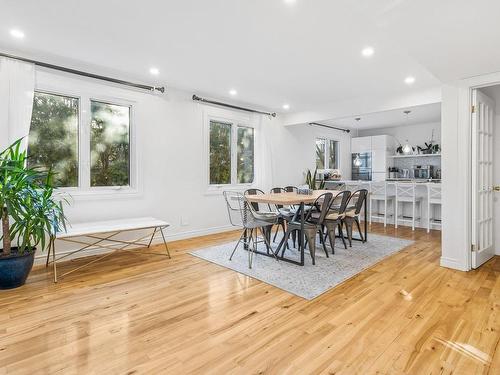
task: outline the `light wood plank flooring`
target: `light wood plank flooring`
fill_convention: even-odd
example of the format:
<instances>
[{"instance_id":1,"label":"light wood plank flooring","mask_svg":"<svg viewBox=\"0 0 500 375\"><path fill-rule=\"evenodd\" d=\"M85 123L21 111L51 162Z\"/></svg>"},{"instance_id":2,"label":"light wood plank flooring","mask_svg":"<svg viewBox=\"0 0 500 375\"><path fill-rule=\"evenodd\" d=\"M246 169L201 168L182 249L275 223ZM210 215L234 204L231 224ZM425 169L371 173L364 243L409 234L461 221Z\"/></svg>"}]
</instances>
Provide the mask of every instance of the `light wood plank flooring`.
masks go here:
<instances>
[{"instance_id":1,"label":"light wood plank flooring","mask_svg":"<svg viewBox=\"0 0 500 375\"><path fill-rule=\"evenodd\" d=\"M68 276L55 285L50 272L41 267L35 269L26 285L20 289L0 292L0 374L247 374L500 374L500 258L496 257L478 270L466 273L439 267L440 233L435 231L428 235L421 229L413 233L408 228L392 229L373 224L372 232L415 239L416 243L312 301L307 301L261 282L191 256L187 253L194 249L234 240L239 233L233 232L170 243L173 259L122 253Z\"/></svg>"}]
</instances>

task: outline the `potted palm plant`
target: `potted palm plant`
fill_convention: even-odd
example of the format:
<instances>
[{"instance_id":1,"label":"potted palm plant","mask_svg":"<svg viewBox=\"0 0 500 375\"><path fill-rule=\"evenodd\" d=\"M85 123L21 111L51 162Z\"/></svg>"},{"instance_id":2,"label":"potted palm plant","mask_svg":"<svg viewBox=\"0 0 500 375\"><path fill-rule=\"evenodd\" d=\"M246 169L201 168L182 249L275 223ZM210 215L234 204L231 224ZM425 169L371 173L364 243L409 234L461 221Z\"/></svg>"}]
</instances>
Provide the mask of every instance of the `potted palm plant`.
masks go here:
<instances>
[{"instance_id":1,"label":"potted palm plant","mask_svg":"<svg viewBox=\"0 0 500 375\"><path fill-rule=\"evenodd\" d=\"M47 239L58 231L65 227L66 222L61 201L55 200L53 196L54 190L52 182L54 173L36 168L29 167L27 163L27 152L21 149L21 139L0 153L0 200L2 235L2 248L0 252L0 289L8 289L17 287L24 284L33 264L36 247L39 246L42 250L46 247Z\"/></svg>"}]
</instances>

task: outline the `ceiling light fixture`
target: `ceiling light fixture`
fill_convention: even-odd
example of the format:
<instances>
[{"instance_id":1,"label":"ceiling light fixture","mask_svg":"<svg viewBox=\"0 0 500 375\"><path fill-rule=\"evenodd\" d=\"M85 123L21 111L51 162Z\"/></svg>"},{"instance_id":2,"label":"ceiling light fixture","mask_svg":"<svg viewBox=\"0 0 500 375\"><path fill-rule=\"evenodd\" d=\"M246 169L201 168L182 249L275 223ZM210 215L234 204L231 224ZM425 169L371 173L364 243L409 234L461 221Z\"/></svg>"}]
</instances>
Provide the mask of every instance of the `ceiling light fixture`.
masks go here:
<instances>
[{"instance_id":1,"label":"ceiling light fixture","mask_svg":"<svg viewBox=\"0 0 500 375\"><path fill-rule=\"evenodd\" d=\"M289 104L285 104L282 106L284 110L289 110L290 109L290 105Z\"/></svg>"},{"instance_id":2,"label":"ceiling light fixture","mask_svg":"<svg viewBox=\"0 0 500 375\"><path fill-rule=\"evenodd\" d=\"M408 140L407 139L405 145L402 146L402 151L404 155L408 155L413 154L414 150L414 148L410 145ZM405 121L405 125L408 125L409 114L411 113L411 110L406 110L402 112L406 115Z\"/></svg>"},{"instance_id":3,"label":"ceiling light fixture","mask_svg":"<svg viewBox=\"0 0 500 375\"><path fill-rule=\"evenodd\" d=\"M285 2L283 3L289 4L293 4L297 1L295 0L282 0Z\"/></svg>"},{"instance_id":4,"label":"ceiling light fixture","mask_svg":"<svg viewBox=\"0 0 500 375\"><path fill-rule=\"evenodd\" d=\"M19 39L23 39L25 35L24 32L18 29L13 29L11 30L10 31L10 35L15 38Z\"/></svg>"},{"instance_id":5,"label":"ceiling light fixture","mask_svg":"<svg viewBox=\"0 0 500 375\"><path fill-rule=\"evenodd\" d=\"M233 89L232 88L229 92L230 95L233 96L237 95L237 90Z\"/></svg>"},{"instance_id":6,"label":"ceiling light fixture","mask_svg":"<svg viewBox=\"0 0 500 375\"><path fill-rule=\"evenodd\" d=\"M365 47L361 52L362 56L367 57L367 58L373 56L374 52L374 51L373 47Z\"/></svg>"},{"instance_id":7,"label":"ceiling light fixture","mask_svg":"<svg viewBox=\"0 0 500 375\"><path fill-rule=\"evenodd\" d=\"M151 67L149 71L150 73L150 74L154 75L158 75L159 73L159 69L154 67Z\"/></svg>"},{"instance_id":8,"label":"ceiling light fixture","mask_svg":"<svg viewBox=\"0 0 500 375\"><path fill-rule=\"evenodd\" d=\"M415 81L415 77L411 76L409 76L405 78L404 82L408 85L412 85Z\"/></svg>"}]
</instances>

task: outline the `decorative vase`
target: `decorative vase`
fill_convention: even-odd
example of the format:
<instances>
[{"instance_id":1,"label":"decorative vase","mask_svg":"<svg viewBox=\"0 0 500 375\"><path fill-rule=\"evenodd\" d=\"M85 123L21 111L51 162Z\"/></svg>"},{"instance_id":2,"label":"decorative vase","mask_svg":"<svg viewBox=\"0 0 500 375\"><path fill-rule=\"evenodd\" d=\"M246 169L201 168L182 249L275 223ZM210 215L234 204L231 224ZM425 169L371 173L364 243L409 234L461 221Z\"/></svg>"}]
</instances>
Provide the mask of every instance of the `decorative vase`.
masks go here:
<instances>
[{"instance_id":1,"label":"decorative vase","mask_svg":"<svg viewBox=\"0 0 500 375\"><path fill-rule=\"evenodd\" d=\"M25 282L33 266L35 253L34 248L32 251L19 255L15 246L11 250L11 255L7 256L2 256L0 251L0 289L10 289L19 287L25 284Z\"/></svg>"}]
</instances>

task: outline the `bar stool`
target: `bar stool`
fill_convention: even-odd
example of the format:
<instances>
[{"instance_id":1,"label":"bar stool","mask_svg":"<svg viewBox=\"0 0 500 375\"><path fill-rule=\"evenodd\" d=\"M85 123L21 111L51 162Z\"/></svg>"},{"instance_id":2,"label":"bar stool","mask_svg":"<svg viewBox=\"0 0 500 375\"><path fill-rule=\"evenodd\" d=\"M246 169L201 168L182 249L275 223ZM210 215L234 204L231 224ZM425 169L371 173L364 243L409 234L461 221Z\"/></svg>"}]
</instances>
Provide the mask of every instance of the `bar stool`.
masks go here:
<instances>
[{"instance_id":1,"label":"bar stool","mask_svg":"<svg viewBox=\"0 0 500 375\"><path fill-rule=\"evenodd\" d=\"M382 215L384 222L384 227L388 226L387 225L388 209L388 202L392 205L393 212L395 212L395 195L387 195L387 182L372 182L371 185L369 198L370 202L369 211L369 224L372 225L372 218L380 219ZM381 201L384 205L384 209L383 213L379 213L378 206ZM373 202L375 201L377 205L377 211L375 216L373 210ZM393 214L389 216L395 216Z\"/></svg>"},{"instance_id":2,"label":"bar stool","mask_svg":"<svg viewBox=\"0 0 500 375\"><path fill-rule=\"evenodd\" d=\"M422 197L416 197L416 184L412 182L411 183L405 182L398 182L395 184L396 188L395 218L395 228L398 228L398 222L412 222L412 230L414 230L416 221L420 222L421 218L422 206ZM412 209L412 214L411 219L406 219L404 215L404 203L411 203ZM419 210L419 218L416 217L416 211L417 205ZM399 205L401 202L401 217L399 214Z\"/></svg>"},{"instance_id":3,"label":"bar stool","mask_svg":"<svg viewBox=\"0 0 500 375\"><path fill-rule=\"evenodd\" d=\"M431 213L431 210L436 206L441 206L441 183L427 183L427 211L428 215L427 220L427 233L429 233L432 225L438 225L441 229L441 220L435 219Z\"/></svg>"}]
</instances>

